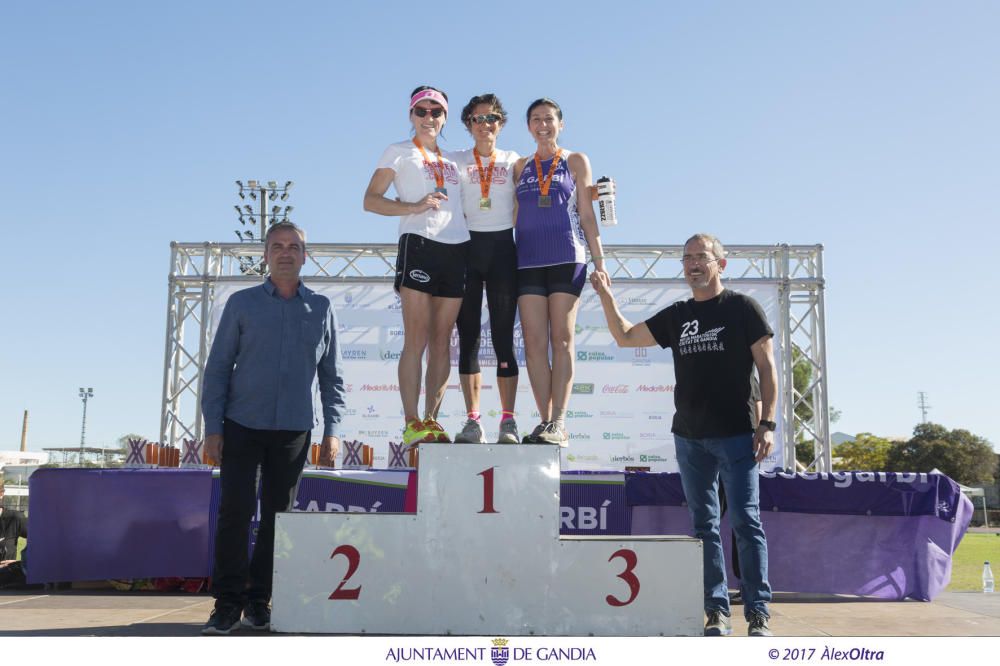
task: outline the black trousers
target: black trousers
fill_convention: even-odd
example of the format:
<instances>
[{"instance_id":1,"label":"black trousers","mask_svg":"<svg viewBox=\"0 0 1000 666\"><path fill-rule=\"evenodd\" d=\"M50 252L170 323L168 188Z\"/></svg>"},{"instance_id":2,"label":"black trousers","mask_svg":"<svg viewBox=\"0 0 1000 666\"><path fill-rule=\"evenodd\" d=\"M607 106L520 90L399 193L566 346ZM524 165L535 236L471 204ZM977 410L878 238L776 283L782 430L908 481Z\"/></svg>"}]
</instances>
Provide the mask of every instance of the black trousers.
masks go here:
<instances>
[{"instance_id":1,"label":"black trousers","mask_svg":"<svg viewBox=\"0 0 1000 666\"><path fill-rule=\"evenodd\" d=\"M299 479L309 452L311 431L254 430L227 419L224 424L220 487L220 502L215 539L215 550L211 593L220 602L243 605L250 601L270 601L272 586L275 513L289 510L293 506ZM260 519L252 557L248 556L248 546L250 522L256 511L256 473L259 465L261 472Z\"/></svg>"}]
</instances>

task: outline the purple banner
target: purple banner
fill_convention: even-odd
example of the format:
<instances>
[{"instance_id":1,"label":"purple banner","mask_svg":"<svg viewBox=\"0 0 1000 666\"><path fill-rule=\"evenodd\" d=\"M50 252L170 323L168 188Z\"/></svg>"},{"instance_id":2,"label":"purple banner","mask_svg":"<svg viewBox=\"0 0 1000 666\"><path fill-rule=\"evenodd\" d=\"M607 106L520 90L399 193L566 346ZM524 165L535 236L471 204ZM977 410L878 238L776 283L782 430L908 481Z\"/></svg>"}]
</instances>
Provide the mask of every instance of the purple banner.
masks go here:
<instances>
[{"instance_id":1,"label":"purple banner","mask_svg":"<svg viewBox=\"0 0 1000 666\"><path fill-rule=\"evenodd\" d=\"M566 535L617 535L630 534L631 526L631 512L626 504L625 489L625 475L620 472L573 472L562 472L560 488L560 533Z\"/></svg>"},{"instance_id":2,"label":"purple banner","mask_svg":"<svg viewBox=\"0 0 1000 666\"><path fill-rule=\"evenodd\" d=\"M950 581L951 558L968 525L973 507L949 478L938 475L837 473L829 475L764 475L761 479L762 520L769 542L769 576L774 590L783 591L868 595L888 599L933 599ZM29 583L86 580L208 576L211 564L218 481L208 469L134 469L100 470L45 468L30 476ZM678 474L565 472L561 484L561 533L569 535L691 534L690 523ZM301 481L295 507L300 511L403 512L410 472L403 470L355 471L306 470ZM722 534L729 554L730 528L724 520Z\"/></svg>"},{"instance_id":3,"label":"purple banner","mask_svg":"<svg viewBox=\"0 0 1000 666\"><path fill-rule=\"evenodd\" d=\"M950 582L951 558L969 524L973 507L950 478L935 474L847 473L822 474L763 474L760 480L761 518L769 546L769 579L774 591L860 595L899 600L903 599L932 600ZM632 509L632 534L693 534L678 474L635 474L626 476L626 496ZM724 515L721 528L731 587L738 585L731 563L731 527Z\"/></svg>"},{"instance_id":4,"label":"purple banner","mask_svg":"<svg viewBox=\"0 0 1000 666\"><path fill-rule=\"evenodd\" d=\"M29 563L27 574L29 583L158 577L162 576L201 577L206 575L205 555L209 548L210 540L208 505L212 489L211 473L204 470L167 469L95 469L42 468L32 474L29 481Z\"/></svg>"},{"instance_id":5,"label":"purple banner","mask_svg":"<svg viewBox=\"0 0 1000 666\"><path fill-rule=\"evenodd\" d=\"M962 497L957 484L942 474L869 472L835 472L828 474L810 474L762 473L760 480L760 511L881 516L935 516L950 523L954 519ZM683 506L684 497L679 474L656 474L640 473L626 475L626 493L629 506Z\"/></svg>"}]
</instances>

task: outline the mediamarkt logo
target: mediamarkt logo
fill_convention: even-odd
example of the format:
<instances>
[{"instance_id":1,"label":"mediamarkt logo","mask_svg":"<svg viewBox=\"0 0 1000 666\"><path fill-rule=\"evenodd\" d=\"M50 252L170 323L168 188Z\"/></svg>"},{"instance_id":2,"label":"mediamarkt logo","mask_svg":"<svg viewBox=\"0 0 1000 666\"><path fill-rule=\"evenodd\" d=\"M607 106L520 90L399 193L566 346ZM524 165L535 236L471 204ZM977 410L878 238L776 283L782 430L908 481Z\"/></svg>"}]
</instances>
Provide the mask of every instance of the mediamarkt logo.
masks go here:
<instances>
[{"instance_id":1,"label":"mediamarkt logo","mask_svg":"<svg viewBox=\"0 0 1000 666\"><path fill-rule=\"evenodd\" d=\"M671 385L652 385L640 384L635 387L636 392L662 393L667 392L673 392L675 386Z\"/></svg>"},{"instance_id":2,"label":"mediamarkt logo","mask_svg":"<svg viewBox=\"0 0 1000 666\"><path fill-rule=\"evenodd\" d=\"M629 389L628 385L622 384L615 385L604 385L601 393L608 394L629 394Z\"/></svg>"},{"instance_id":3,"label":"mediamarkt logo","mask_svg":"<svg viewBox=\"0 0 1000 666\"><path fill-rule=\"evenodd\" d=\"M399 392L399 386L395 384L362 384L360 390L363 392Z\"/></svg>"}]
</instances>

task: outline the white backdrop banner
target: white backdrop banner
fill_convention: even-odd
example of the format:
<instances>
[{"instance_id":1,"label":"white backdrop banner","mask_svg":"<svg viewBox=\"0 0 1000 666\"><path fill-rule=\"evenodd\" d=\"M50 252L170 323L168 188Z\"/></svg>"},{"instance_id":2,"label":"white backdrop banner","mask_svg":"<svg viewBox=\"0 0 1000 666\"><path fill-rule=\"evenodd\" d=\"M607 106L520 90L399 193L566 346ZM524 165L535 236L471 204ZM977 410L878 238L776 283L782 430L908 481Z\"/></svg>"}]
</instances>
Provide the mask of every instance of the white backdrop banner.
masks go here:
<instances>
[{"instance_id":1,"label":"white backdrop banner","mask_svg":"<svg viewBox=\"0 0 1000 666\"><path fill-rule=\"evenodd\" d=\"M576 365L567 421L571 445L562 452L562 470L623 470L627 468L647 468L654 472L677 471L672 434L674 375L671 352L660 348L618 349L609 333L597 295L587 286L582 297L576 327ZM396 367L402 350L403 332L400 301L389 284L312 284L307 278L306 285L333 300L338 315L348 407L341 428L342 439L361 441L374 447L374 468L387 467L390 442L400 442L403 422ZM673 302L691 297L688 286L676 282L614 287L624 317L637 324ZM488 438L495 438L501 410L496 384L495 363L484 299L480 361L483 373L481 409ZM457 372L458 336L453 332L451 345L453 369L438 420L454 436L464 422L465 409ZM539 420L525 367L523 343L519 322L514 335L520 374L516 409L519 426L525 435ZM776 283L728 281L726 287L754 297L761 305L773 330L779 331L778 287ZM209 345L229 294L247 286L223 281L217 283L210 316ZM765 471L781 465L784 435L779 424L774 452L761 465ZM779 415L781 411L782 379L779 372ZM782 350L774 348L779 368Z\"/></svg>"}]
</instances>

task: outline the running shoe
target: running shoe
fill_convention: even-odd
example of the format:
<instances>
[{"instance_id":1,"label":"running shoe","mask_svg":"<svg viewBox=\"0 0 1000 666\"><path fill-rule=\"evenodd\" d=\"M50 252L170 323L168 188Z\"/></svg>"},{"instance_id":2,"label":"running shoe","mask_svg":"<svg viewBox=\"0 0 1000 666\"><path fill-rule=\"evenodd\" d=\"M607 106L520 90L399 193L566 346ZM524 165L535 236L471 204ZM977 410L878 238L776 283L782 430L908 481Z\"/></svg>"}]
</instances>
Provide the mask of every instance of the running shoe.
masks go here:
<instances>
[{"instance_id":1,"label":"running shoe","mask_svg":"<svg viewBox=\"0 0 1000 666\"><path fill-rule=\"evenodd\" d=\"M559 427L555 422L548 422L543 430L538 436L541 443L556 444L563 448L568 447L569 439L568 435L564 429Z\"/></svg>"},{"instance_id":2,"label":"running shoe","mask_svg":"<svg viewBox=\"0 0 1000 666\"><path fill-rule=\"evenodd\" d=\"M265 631L269 630L270 626L271 611L268 602L260 600L255 600L249 602L244 609L242 621L241 622L243 626L258 631Z\"/></svg>"},{"instance_id":3,"label":"running shoe","mask_svg":"<svg viewBox=\"0 0 1000 666\"><path fill-rule=\"evenodd\" d=\"M748 620L748 636L755 637L771 637L773 634L768 625L769 617L758 611L750 612Z\"/></svg>"},{"instance_id":4,"label":"running shoe","mask_svg":"<svg viewBox=\"0 0 1000 666\"><path fill-rule=\"evenodd\" d=\"M471 418L467 420L462 429L455 437L454 441L457 443L486 443L486 438L482 427L479 421Z\"/></svg>"},{"instance_id":5,"label":"running shoe","mask_svg":"<svg viewBox=\"0 0 1000 666\"><path fill-rule=\"evenodd\" d=\"M433 442L437 441L437 434L428 429L424 422L418 419L413 419L407 423L403 435L403 444L408 447L413 447L425 442Z\"/></svg>"},{"instance_id":6,"label":"running shoe","mask_svg":"<svg viewBox=\"0 0 1000 666\"><path fill-rule=\"evenodd\" d=\"M498 443L515 444L519 443L518 427L514 417L502 420L499 427Z\"/></svg>"},{"instance_id":7,"label":"running shoe","mask_svg":"<svg viewBox=\"0 0 1000 666\"><path fill-rule=\"evenodd\" d=\"M540 437L545 430L549 423L550 422L543 421L533 429L533 431L522 439L522 443L529 444L534 444L545 443Z\"/></svg>"},{"instance_id":8,"label":"running shoe","mask_svg":"<svg viewBox=\"0 0 1000 666\"><path fill-rule=\"evenodd\" d=\"M242 609L237 605L217 601L209 619L202 629L202 635L227 635L232 631L240 627L242 611Z\"/></svg>"},{"instance_id":9,"label":"running shoe","mask_svg":"<svg viewBox=\"0 0 1000 666\"><path fill-rule=\"evenodd\" d=\"M704 636L729 636L732 632L730 618L721 611L717 610L707 611L707 619L704 630Z\"/></svg>"},{"instance_id":10,"label":"running shoe","mask_svg":"<svg viewBox=\"0 0 1000 666\"><path fill-rule=\"evenodd\" d=\"M434 439L425 440L430 442L449 443L452 441L441 425L433 418L426 418L423 423L425 428L434 436Z\"/></svg>"}]
</instances>

